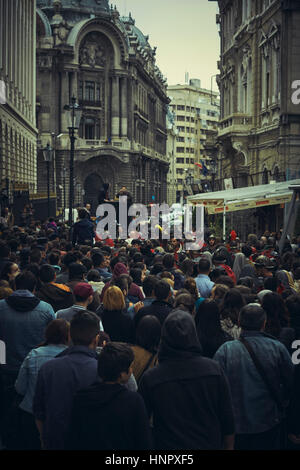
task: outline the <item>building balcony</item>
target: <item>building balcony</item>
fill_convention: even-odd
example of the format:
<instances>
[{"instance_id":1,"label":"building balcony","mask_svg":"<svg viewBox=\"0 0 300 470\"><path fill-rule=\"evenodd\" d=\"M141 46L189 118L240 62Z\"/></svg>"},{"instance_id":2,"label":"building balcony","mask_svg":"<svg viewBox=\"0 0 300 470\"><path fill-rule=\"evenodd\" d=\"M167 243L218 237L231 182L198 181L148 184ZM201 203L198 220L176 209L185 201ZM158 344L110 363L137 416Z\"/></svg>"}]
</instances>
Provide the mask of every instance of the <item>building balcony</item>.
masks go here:
<instances>
[{"instance_id":1,"label":"building balcony","mask_svg":"<svg viewBox=\"0 0 300 470\"><path fill-rule=\"evenodd\" d=\"M79 105L82 107L92 107L101 108L102 106L102 105L101 101L92 100L88 100L82 99L83 100L79 100Z\"/></svg>"},{"instance_id":2,"label":"building balcony","mask_svg":"<svg viewBox=\"0 0 300 470\"><path fill-rule=\"evenodd\" d=\"M130 143L126 137L122 138L109 140L111 141L100 139L84 139L78 138L77 141L76 145L76 149L81 150L87 150L92 149L94 150L106 148L112 148L124 150L130 150Z\"/></svg>"},{"instance_id":3,"label":"building balcony","mask_svg":"<svg viewBox=\"0 0 300 470\"><path fill-rule=\"evenodd\" d=\"M224 119L220 120L219 124L218 137L230 134L244 134L249 132L252 128L252 116L246 114L240 113L236 113L229 116Z\"/></svg>"},{"instance_id":4,"label":"building balcony","mask_svg":"<svg viewBox=\"0 0 300 470\"><path fill-rule=\"evenodd\" d=\"M138 152L139 152L148 157L155 159L161 160L165 162L169 162L170 160L169 156L166 153L165 155L158 152L154 149L152 149L141 144L133 141L132 146L132 150Z\"/></svg>"}]
</instances>

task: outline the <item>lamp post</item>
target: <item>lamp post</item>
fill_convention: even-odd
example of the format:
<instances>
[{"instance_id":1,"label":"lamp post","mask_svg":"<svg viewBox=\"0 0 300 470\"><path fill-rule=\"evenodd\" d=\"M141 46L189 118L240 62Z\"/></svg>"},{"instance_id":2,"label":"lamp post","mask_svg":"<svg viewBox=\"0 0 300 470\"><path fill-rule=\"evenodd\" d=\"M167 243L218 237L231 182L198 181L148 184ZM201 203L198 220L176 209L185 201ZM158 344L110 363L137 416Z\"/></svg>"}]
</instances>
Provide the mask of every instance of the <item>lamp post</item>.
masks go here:
<instances>
[{"instance_id":1,"label":"lamp post","mask_svg":"<svg viewBox=\"0 0 300 470\"><path fill-rule=\"evenodd\" d=\"M67 168L65 167L63 167L63 169L61 172L61 176L63 183L62 188L63 194L62 192L63 204L63 219L62 217L63 222L65 222L65 218L66 202L66 185L65 187L66 178Z\"/></svg>"},{"instance_id":2,"label":"lamp post","mask_svg":"<svg viewBox=\"0 0 300 470\"><path fill-rule=\"evenodd\" d=\"M53 150L50 145L49 142L46 147L46 148L43 149L44 162L45 160L47 167L47 199L48 215L48 219L50 216L50 164L52 160L53 156Z\"/></svg>"},{"instance_id":3,"label":"lamp post","mask_svg":"<svg viewBox=\"0 0 300 470\"><path fill-rule=\"evenodd\" d=\"M217 164L216 160L212 159L210 163L211 168L212 180L212 191L216 190L215 189L215 179L217 172Z\"/></svg>"},{"instance_id":4,"label":"lamp post","mask_svg":"<svg viewBox=\"0 0 300 470\"><path fill-rule=\"evenodd\" d=\"M67 112L67 116L69 124L68 126L70 139L70 159L69 182L69 218L68 222L70 229L73 224L73 214L74 192L74 165L75 143L76 138L75 135L75 129L78 129L81 121L82 111L79 106L76 102L76 99L73 95L70 105L66 105L64 108Z\"/></svg>"}]
</instances>

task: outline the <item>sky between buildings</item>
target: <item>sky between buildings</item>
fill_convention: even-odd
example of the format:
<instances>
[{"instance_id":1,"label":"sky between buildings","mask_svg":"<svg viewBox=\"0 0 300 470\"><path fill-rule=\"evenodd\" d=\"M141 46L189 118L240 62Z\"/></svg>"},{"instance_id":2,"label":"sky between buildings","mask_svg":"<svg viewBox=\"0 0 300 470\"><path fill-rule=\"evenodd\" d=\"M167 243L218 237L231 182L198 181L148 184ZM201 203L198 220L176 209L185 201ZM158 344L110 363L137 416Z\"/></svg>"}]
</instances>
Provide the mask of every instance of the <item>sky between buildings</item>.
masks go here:
<instances>
[{"instance_id":1,"label":"sky between buildings","mask_svg":"<svg viewBox=\"0 0 300 470\"><path fill-rule=\"evenodd\" d=\"M117 7L122 16L128 16L129 12L136 21L136 25L145 35L149 35L149 42L152 47L157 46L157 64L161 71L168 81L168 85L185 84L185 73L189 72L189 78L199 78L201 82L201 87L211 89L211 77L218 73L217 64L220 53L220 39L216 23L217 3L206 0L111 0ZM218 90L214 76L213 78L213 89Z\"/></svg>"}]
</instances>

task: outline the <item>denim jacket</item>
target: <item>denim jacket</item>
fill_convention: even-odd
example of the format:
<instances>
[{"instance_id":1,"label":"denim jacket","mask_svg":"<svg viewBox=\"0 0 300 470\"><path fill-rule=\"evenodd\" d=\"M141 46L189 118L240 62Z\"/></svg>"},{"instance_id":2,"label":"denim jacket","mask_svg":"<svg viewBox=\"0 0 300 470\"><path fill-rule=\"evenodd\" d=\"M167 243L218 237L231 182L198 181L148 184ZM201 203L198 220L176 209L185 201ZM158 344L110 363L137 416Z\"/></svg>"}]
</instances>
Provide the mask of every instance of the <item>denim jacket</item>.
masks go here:
<instances>
[{"instance_id":1,"label":"denim jacket","mask_svg":"<svg viewBox=\"0 0 300 470\"><path fill-rule=\"evenodd\" d=\"M281 422L284 417L284 413L278 409L277 404L271 396L265 383L256 368L245 346L238 339L223 344L216 353L214 358L222 367L229 381L232 396L234 413L236 425L236 434L242 434L261 433L267 431ZM241 336L246 338L265 371L274 388L276 387L283 400L289 400L292 389L294 368L289 354L285 346L273 337L264 333L256 331L242 331Z\"/></svg>"},{"instance_id":2,"label":"denim jacket","mask_svg":"<svg viewBox=\"0 0 300 470\"><path fill-rule=\"evenodd\" d=\"M68 346L62 345L47 345L31 350L23 362L16 381L15 386L17 393L24 396L23 401L19 404L20 408L29 413L32 413L32 404L34 395L38 372L40 368L44 363L53 358L63 351Z\"/></svg>"}]
</instances>

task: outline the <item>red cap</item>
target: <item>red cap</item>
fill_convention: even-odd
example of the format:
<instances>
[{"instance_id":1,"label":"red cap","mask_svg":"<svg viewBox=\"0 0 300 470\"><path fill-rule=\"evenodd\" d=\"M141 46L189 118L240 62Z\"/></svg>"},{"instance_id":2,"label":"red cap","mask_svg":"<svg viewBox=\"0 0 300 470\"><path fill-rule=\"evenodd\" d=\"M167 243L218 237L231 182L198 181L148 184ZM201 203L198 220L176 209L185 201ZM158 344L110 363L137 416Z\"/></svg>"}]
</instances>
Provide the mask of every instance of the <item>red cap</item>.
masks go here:
<instances>
[{"instance_id":1,"label":"red cap","mask_svg":"<svg viewBox=\"0 0 300 470\"><path fill-rule=\"evenodd\" d=\"M91 294L92 296L94 292L92 287L90 284L86 283L80 282L75 287L73 292L76 297L80 297L84 299L87 299Z\"/></svg>"}]
</instances>

